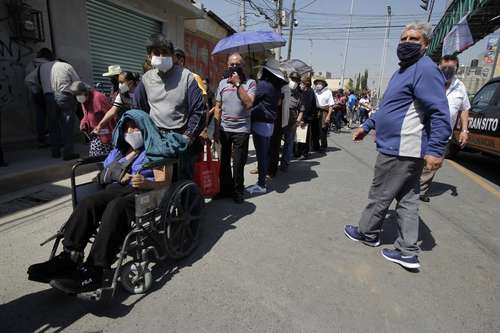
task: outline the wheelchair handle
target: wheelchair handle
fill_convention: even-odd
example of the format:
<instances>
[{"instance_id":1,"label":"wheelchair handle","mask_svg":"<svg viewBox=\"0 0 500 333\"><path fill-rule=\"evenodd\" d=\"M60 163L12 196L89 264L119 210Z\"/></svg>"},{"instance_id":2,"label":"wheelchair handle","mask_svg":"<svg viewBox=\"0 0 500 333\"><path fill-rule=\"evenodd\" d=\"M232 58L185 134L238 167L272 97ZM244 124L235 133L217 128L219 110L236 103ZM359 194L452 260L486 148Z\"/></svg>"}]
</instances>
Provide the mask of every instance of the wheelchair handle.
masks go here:
<instances>
[{"instance_id":1,"label":"wheelchair handle","mask_svg":"<svg viewBox=\"0 0 500 333\"><path fill-rule=\"evenodd\" d=\"M77 161L72 167L70 178L72 193L72 202L73 208L76 207L77 202L76 201L76 172L79 167L83 165L102 163L105 160L107 156L102 155L104 156L98 156L83 158L78 159Z\"/></svg>"},{"instance_id":2,"label":"wheelchair handle","mask_svg":"<svg viewBox=\"0 0 500 333\"><path fill-rule=\"evenodd\" d=\"M78 159L76 164L74 165L80 165L97 163L102 162L106 159L107 156L105 155L101 155L103 156L98 156L83 158Z\"/></svg>"}]
</instances>

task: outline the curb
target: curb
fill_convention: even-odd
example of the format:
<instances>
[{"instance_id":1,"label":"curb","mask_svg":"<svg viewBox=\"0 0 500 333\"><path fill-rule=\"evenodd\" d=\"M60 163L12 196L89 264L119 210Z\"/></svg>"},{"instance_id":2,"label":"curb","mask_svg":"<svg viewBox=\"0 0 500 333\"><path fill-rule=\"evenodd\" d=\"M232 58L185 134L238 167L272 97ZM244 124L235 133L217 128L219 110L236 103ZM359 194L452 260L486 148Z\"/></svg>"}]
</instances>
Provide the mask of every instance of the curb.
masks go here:
<instances>
[{"instance_id":1,"label":"curb","mask_svg":"<svg viewBox=\"0 0 500 333\"><path fill-rule=\"evenodd\" d=\"M35 168L1 176L0 177L0 195L4 195L30 187L46 183L62 180L70 177L72 167L76 162L78 160L73 160L69 161L65 161L56 165L33 167ZM96 170L96 166L92 165L82 167L79 174L87 173Z\"/></svg>"}]
</instances>

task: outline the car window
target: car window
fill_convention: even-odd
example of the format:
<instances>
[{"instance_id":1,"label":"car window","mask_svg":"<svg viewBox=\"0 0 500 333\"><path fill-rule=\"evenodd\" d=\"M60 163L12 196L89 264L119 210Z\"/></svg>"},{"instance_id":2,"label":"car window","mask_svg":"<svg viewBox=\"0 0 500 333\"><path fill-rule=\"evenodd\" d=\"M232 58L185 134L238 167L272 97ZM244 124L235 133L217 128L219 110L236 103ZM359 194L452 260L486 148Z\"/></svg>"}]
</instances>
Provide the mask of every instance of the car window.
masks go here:
<instances>
[{"instance_id":1,"label":"car window","mask_svg":"<svg viewBox=\"0 0 500 333\"><path fill-rule=\"evenodd\" d=\"M500 85L500 82L495 82L485 86L478 92L474 98L472 105L479 108L485 107L489 105L492 98L495 94L496 91Z\"/></svg>"},{"instance_id":2,"label":"car window","mask_svg":"<svg viewBox=\"0 0 500 333\"><path fill-rule=\"evenodd\" d=\"M493 96L493 100L489 103L497 107L500 107L500 91L498 92L497 93L497 94ZM500 111L498 108L497 111Z\"/></svg>"}]
</instances>

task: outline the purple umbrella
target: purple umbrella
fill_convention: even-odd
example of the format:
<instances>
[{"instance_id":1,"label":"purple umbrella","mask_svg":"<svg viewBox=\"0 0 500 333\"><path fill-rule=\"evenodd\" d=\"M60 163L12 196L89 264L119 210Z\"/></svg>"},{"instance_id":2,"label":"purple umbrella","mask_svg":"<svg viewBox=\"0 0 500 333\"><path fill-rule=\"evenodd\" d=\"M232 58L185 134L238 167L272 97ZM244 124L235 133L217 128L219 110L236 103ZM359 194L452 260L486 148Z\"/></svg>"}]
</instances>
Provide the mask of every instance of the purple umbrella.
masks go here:
<instances>
[{"instance_id":1,"label":"purple umbrella","mask_svg":"<svg viewBox=\"0 0 500 333\"><path fill-rule=\"evenodd\" d=\"M211 54L213 55L218 54L227 54L235 52L241 53L260 52L266 50L284 46L286 43L285 39L278 33L270 31L246 31L244 32L236 33L223 39L218 42Z\"/></svg>"}]
</instances>

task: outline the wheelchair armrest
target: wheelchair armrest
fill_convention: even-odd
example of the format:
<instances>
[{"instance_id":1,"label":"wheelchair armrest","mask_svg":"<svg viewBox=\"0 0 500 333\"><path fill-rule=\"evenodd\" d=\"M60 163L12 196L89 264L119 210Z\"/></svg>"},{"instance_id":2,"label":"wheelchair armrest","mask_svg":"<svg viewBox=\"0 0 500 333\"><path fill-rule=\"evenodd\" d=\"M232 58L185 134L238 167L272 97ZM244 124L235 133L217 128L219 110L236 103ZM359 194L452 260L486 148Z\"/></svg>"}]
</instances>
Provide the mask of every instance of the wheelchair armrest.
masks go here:
<instances>
[{"instance_id":1,"label":"wheelchair armrest","mask_svg":"<svg viewBox=\"0 0 500 333\"><path fill-rule=\"evenodd\" d=\"M142 169L150 169L168 165L178 163L178 158L166 158L156 161L154 161L146 163L142 166Z\"/></svg>"}]
</instances>

